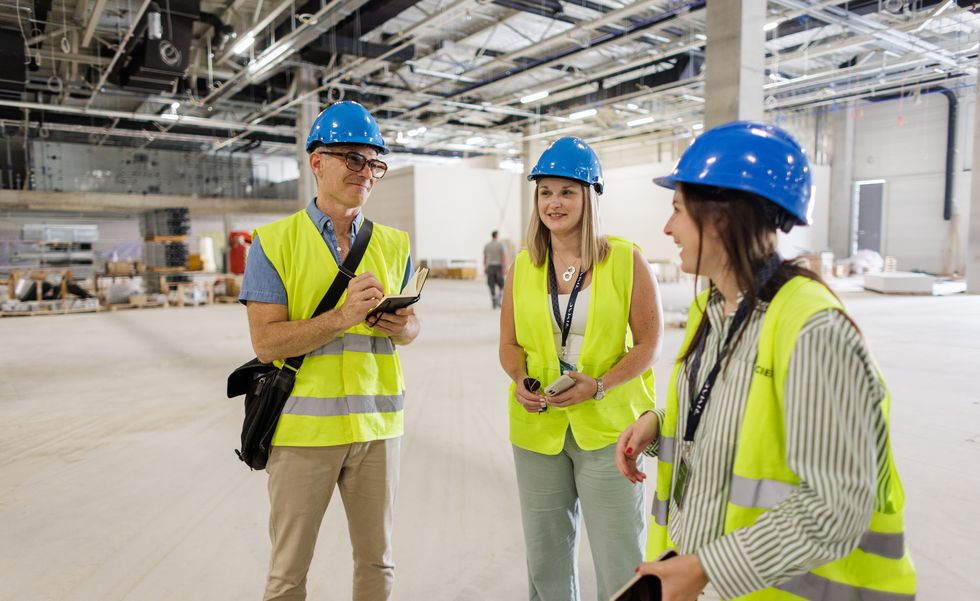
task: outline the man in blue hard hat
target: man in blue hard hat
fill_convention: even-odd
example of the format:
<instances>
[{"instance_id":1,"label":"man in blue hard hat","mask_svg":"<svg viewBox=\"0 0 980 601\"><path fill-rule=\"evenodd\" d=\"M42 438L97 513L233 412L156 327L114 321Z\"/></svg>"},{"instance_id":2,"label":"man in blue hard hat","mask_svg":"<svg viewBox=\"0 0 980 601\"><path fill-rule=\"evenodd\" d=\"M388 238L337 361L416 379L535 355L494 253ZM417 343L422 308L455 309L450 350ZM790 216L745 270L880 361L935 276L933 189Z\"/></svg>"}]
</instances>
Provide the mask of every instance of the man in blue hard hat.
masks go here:
<instances>
[{"instance_id":1,"label":"man in blue hard hat","mask_svg":"<svg viewBox=\"0 0 980 601\"><path fill-rule=\"evenodd\" d=\"M394 566L391 551L392 507L398 481L400 437L403 431L404 382L396 348L414 341L420 328L411 306L368 320L368 315L385 294L398 294L413 272L406 232L364 221L363 208L373 188L387 171L387 165L377 157L388 152L376 121L364 107L354 102L340 102L325 109L313 124L307 142L309 167L316 176L317 195L304 210L255 230L239 300L246 304L251 337L256 356L264 362L305 355L277 426L267 464L272 551L264 601L298 601L306 598L306 581L320 524L335 487L339 489L346 511L354 561L353 600L376 601L391 599ZM333 308L311 318L329 286L344 270L351 277L341 300ZM371 235L360 265L341 267L362 228Z\"/></svg>"}]
</instances>

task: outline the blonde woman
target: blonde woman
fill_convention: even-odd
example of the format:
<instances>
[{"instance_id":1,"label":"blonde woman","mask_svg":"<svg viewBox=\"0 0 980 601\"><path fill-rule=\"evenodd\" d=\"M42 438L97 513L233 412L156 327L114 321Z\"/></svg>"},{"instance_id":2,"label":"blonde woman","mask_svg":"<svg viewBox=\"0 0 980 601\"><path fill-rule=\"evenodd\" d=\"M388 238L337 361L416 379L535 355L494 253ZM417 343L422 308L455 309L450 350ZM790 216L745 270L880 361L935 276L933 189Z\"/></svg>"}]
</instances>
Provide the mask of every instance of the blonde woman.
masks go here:
<instances>
[{"instance_id":1,"label":"blonde woman","mask_svg":"<svg viewBox=\"0 0 980 601\"><path fill-rule=\"evenodd\" d=\"M536 181L535 208L531 216L526 243L506 278L502 306L500 352L501 365L513 381L509 395L510 435L515 459L526 546L530 600L535 601L578 601L577 556L581 513L587 527L597 576L598 598L603 601L632 575L641 558L645 535L642 484L625 482L615 467L614 454L617 435L644 412L654 408L654 383L651 368L660 351L663 330L657 286L648 264L632 242L600 235L597 196L603 189L601 166L595 152L581 139L567 137L558 140L544 152L527 179ZM545 388L564 373L574 384L559 394L544 397Z\"/></svg>"}]
</instances>

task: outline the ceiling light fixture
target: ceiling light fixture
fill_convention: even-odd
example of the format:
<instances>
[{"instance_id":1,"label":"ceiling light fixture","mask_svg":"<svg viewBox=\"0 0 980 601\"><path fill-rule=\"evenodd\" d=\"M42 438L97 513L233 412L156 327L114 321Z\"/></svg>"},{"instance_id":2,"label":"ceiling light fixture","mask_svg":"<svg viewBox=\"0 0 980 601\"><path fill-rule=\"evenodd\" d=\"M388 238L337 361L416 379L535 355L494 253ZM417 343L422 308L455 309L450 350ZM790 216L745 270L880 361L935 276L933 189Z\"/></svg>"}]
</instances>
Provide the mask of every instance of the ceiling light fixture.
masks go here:
<instances>
[{"instance_id":1,"label":"ceiling light fixture","mask_svg":"<svg viewBox=\"0 0 980 601\"><path fill-rule=\"evenodd\" d=\"M255 43L255 38L252 34L248 34L245 36L233 46L232 51L235 54L240 56L245 54L246 51Z\"/></svg>"},{"instance_id":2,"label":"ceiling light fixture","mask_svg":"<svg viewBox=\"0 0 980 601\"><path fill-rule=\"evenodd\" d=\"M763 27L763 31L768 32L772 31L778 28L780 21L771 21L766 23Z\"/></svg>"},{"instance_id":3,"label":"ceiling light fixture","mask_svg":"<svg viewBox=\"0 0 980 601\"><path fill-rule=\"evenodd\" d=\"M655 121L655 117L651 116L646 117L626 122L628 127L635 127L652 123Z\"/></svg>"},{"instance_id":4,"label":"ceiling light fixture","mask_svg":"<svg viewBox=\"0 0 980 601\"><path fill-rule=\"evenodd\" d=\"M546 90L526 95L520 98L521 104L526 104L540 100L545 98L549 96L550 92Z\"/></svg>"},{"instance_id":5,"label":"ceiling light fixture","mask_svg":"<svg viewBox=\"0 0 980 601\"><path fill-rule=\"evenodd\" d=\"M474 83L478 80L453 73L435 71L410 65L410 69L412 73L438 78L454 81L459 81L467 83Z\"/></svg>"},{"instance_id":6,"label":"ceiling light fixture","mask_svg":"<svg viewBox=\"0 0 980 601\"><path fill-rule=\"evenodd\" d=\"M596 108L591 108L571 113L569 116L570 119L575 120L579 120L596 115L598 112Z\"/></svg>"}]
</instances>

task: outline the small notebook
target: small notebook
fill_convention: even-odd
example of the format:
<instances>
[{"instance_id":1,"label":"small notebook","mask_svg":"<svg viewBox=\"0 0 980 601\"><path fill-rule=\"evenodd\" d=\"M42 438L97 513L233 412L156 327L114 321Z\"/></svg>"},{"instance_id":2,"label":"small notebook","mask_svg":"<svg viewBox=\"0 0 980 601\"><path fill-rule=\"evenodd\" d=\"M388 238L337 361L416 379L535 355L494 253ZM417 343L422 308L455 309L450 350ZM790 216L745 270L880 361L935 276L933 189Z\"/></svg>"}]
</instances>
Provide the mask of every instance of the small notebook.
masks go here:
<instances>
[{"instance_id":1,"label":"small notebook","mask_svg":"<svg viewBox=\"0 0 980 601\"><path fill-rule=\"evenodd\" d=\"M419 267L398 295L386 295L372 311L367 315L370 317L382 313L392 313L397 309L409 306L419 301L421 293L428 271L427 267Z\"/></svg>"}]
</instances>

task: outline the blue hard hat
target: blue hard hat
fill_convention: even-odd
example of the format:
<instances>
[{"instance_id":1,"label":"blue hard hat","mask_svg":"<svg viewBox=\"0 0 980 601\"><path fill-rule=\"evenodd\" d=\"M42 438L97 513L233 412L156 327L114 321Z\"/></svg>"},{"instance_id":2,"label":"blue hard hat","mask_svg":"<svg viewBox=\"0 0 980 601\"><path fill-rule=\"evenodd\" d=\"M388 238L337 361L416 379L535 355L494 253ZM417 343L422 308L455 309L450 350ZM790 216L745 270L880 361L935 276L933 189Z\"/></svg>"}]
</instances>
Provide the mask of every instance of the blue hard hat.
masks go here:
<instances>
[{"instance_id":1,"label":"blue hard hat","mask_svg":"<svg viewBox=\"0 0 980 601\"><path fill-rule=\"evenodd\" d=\"M682 155L670 175L653 179L655 183L673 190L678 182L707 185L749 192L765 198L782 208L794 218L798 226L811 223L812 195L812 180L810 167L804 151L798 142L784 130L776 126L750 121L734 121L708 130L696 139Z\"/></svg>"},{"instance_id":2,"label":"blue hard hat","mask_svg":"<svg viewBox=\"0 0 980 601\"><path fill-rule=\"evenodd\" d=\"M594 150L582 139L575 137L564 137L557 140L547 149L543 153L527 178L530 182L542 177L560 177L579 181L594 188L599 195L603 193L603 180L601 164Z\"/></svg>"},{"instance_id":3,"label":"blue hard hat","mask_svg":"<svg viewBox=\"0 0 980 601\"><path fill-rule=\"evenodd\" d=\"M334 104L322 111L312 125L306 144L307 153L318 143L329 145L334 144L361 144L376 147L381 154L386 154L390 151L386 146L377 123L371 114L359 103L351 101L343 101Z\"/></svg>"}]
</instances>

